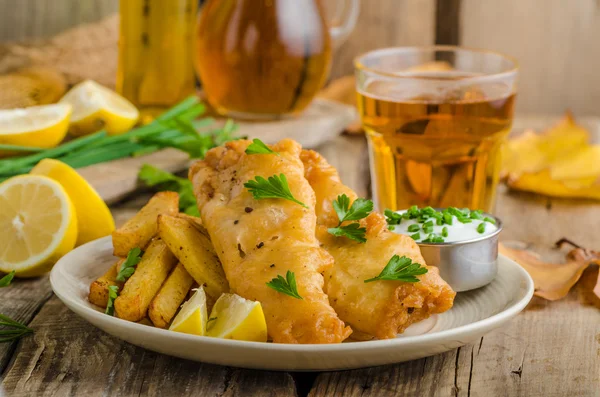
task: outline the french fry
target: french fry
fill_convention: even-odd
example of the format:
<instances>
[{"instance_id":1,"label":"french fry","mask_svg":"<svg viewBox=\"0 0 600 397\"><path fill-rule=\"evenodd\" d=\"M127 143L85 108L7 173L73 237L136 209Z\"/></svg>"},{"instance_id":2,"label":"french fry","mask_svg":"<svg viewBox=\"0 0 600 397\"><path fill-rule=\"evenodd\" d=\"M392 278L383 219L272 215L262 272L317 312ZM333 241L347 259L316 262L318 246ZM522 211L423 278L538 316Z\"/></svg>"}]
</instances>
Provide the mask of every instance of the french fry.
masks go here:
<instances>
[{"instance_id":1,"label":"french fry","mask_svg":"<svg viewBox=\"0 0 600 397\"><path fill-rule=\"evenodd\" d=\"M116 277L121 265L124 261L124 259L120 259L113 265L112 265L106 273L94 281L90 286L90 291L88 297L89 302L99 307L106 308L108 301L108 287L114 285L121 287L123 283L117 282Z\"/></svg>"},{"instance_id":2,"label":"french fry","mask_svg":"<svg viewBox=\"0 0 600 397\"><path fill-rule=\"evenodd\" d=\"M221 294L229 291L229 286L220 262L204 227L190 220L174 216L160 215L158 219L158 234L196 282L204 287L209 298L216 300Z\"/></svg>"},{"instance_id":3,"label":"french fry","mask_svg":"<svg viewBox=\"0 0 600 397\"><path fill-rule=\"evenodd\" d=\"M148 311L148 315L154 325L160 328L167 328L169 324L175 315L178 309L185 299L194 282L194 280L185 269L183 265L179 263L170 274L150 304Z\"/></svg>"},{"instance_id":4,"label":"french fry","mask_svg":"<svg viewBox=\"0 0 600 397\"><path fill-rule=\"evenodd\" d=\"M157 216L161 214L177 215L179 206L179 197L177 193L165 191L155 194L143 208L132 218L119 228L112 233L114 255L120 257L126 257L129 251L137 246L143 250L157 231Z\"/></svg>"},{"instance_id":5,"label":"french fry","mask_svg":"<svg viewBox=\"0 0 600 397\"><path fill-rule=\"evenodd\" d=\"M176 264L177 260L163 241L159 239L156 239L151 241L132 276L126 282L114 303L117 317L130 321L139 321L146 316L150 303L160 289L163 283L167 278L170 272Z\"/></svg>"}]
</instances>

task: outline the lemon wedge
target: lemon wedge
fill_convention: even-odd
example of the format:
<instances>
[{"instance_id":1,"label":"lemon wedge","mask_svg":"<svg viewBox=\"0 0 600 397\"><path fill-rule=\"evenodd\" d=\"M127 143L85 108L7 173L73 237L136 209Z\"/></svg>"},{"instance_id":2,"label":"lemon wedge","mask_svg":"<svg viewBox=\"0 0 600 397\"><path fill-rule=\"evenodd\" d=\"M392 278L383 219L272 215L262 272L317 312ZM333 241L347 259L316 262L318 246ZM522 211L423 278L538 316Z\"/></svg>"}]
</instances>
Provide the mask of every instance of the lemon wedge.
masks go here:
<instances>
[{"instance_id":1,"label":"lemon wedge","mask_svg":"<svg viewBox=\"0 0 600 397\"><path fill-rule=\"evenodd\" d=\"M117 135L128 131L135 125L139 117L139 113L136 107L130 102L115 92L91 80L86 80L73 87L58 103L70 104L73 108L73 113L71 117L71 124L69 130L72 134L77 136L84 135L105 129L109 135Z\"/></svg>"},{"instance_id":2,"label":"lemon wedge","mask_svg":"<svg viewBox=\"0 0 600 397\"><path fill-rule=\"evenodd\" d=\"M43 159L31 170L30 174L46 176L60 183L67 193L73 203L77 215L78 229L77 246L108 235L115 229L115 224L111 212L103 200L90 184L72 168L68 165L60 161L53 159Z\"/></svg>"},{"instance_id":3,"label":"lemon wedge","mask_svg":"<svg viewBox=\"0 0 600 397\"><path fill-rule=\"evenodd\" d=\"M169 329L173 331L202 336L206 334L207 314L206 296L203 288L199 287L195 292L191 298L183 304L179 312L173 321Z\"/></svg>"},{"instance_id":4,"label":"lemon wedge","mask_svg":"<svg viewBox=\"0 0 600 397\"><path fill-rule=\"evenodd\" d=\"M68 130L69 120L72 110L70 104L59 104L36 106L20 109L0 110L0 144L6 144L24 146L30 146L46 148L57 146L64 138Z\"/></svg>"},{"instance_id":5,"label":"lemon wedge","mask_svg":"<svg viewBox=\"0 0 600 397\"><path fill-rule=\"evenodd\" d=\"M45 176L33 175L21 175L7 180L0 184L0 243L0 272L8 273L14 270L17 276L26 277L38 276L49 270L56 261L74 247L77 236L77 222L75 209L64 188L57 182Z\"/></svg>"},{"instance_id":6,"label":"lemon wedge","mask_svg":"<svg viewBox=\"0 0 600 397\"><path fill-rule=\"evenodd\" d=\"M267 342L267 329L264 315L261 304L257 302L245 299L235 294L222 294L215 304L211 312L207 329L207 335L214 337L238 340L263 342Z\"/></svg>"}]
</instances>

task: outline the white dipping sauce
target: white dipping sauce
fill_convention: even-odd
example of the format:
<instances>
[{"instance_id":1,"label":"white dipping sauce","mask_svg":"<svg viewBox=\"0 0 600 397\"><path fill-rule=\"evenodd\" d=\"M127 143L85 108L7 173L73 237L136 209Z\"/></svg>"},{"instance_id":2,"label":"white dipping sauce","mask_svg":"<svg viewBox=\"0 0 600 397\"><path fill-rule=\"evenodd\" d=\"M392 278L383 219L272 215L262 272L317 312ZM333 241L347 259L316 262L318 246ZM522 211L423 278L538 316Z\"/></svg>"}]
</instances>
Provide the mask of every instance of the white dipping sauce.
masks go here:
<instances>
[{"instance_id":1,"label":"white dipping sauce","mask_svg":"<svg viewBox=\"0 0 600 397\"><path fill-rule=\"evenodd\" d=\"M499 228L494 224L481 220L471 219L471 223L462 223L453 215L452 225L445 224L437 226L434 217L427 220L432 220L434 224L433 229L433 233L437 236L442 236L442 228L446 227L448 231L448 236L444 238L444 242L453 242L470 240L489 235L495 232ZM390 225L390 229L396 233L411 236L417 232L409 232L408 228L412 225L418 224L420 228L418 232L420 234L420 239L415 239L416 242L420 242L428 237L429 234L424 232L422 228L423 224L417 222L417 219L402 219L400 225ZM485 230L482 234L476 230L481 223L485 223ZM400 214L407 212L406 210L395 211Z\"/></svg>"}]
</instances>

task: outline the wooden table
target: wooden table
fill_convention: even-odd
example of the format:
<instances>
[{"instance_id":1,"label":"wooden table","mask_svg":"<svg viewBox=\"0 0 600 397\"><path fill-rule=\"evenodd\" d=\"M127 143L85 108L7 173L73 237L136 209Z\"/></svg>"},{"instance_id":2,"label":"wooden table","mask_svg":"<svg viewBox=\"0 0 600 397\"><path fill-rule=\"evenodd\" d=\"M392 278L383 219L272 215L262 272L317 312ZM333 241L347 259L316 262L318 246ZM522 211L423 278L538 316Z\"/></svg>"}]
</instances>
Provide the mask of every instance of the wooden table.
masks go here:
<instances>
[{"instance_id":1,"label":"wooden table","mask_svg":"<svg viewBox=\"0 0 600 397\"><path fill-rule=\"evenodd\" d=\"M0 344L0 396L35 396L39 395L74 396L181 396L185 395L204 396L393 396L600 396L600 300L591 293L598 271L595 267L586 271L583 278L565 299L553 303L535 297L524 312L508 326L490 333L475 343L443 354L402 364L340 372L316 373L273 372L232 368L193 362L158 354L129 344L104 333L73 314L52 293L47 277L16 282L9 288L0 289L0 312L29 325L36 332L17 343ZM561 254L550 249L554 242L564 235L585 246L600 248L600 204L591 202L572 202L526 194L509 193L501 186L497 212L506 224L502 239L527 241L538 251L560 258ZM343 180L364 196L368 195L369 176L364 137L339 137L319 150L340 170ZM131 216L149 199L147 193L113 207L113 212L119 225Z\"/></svg>"}]
</instances>

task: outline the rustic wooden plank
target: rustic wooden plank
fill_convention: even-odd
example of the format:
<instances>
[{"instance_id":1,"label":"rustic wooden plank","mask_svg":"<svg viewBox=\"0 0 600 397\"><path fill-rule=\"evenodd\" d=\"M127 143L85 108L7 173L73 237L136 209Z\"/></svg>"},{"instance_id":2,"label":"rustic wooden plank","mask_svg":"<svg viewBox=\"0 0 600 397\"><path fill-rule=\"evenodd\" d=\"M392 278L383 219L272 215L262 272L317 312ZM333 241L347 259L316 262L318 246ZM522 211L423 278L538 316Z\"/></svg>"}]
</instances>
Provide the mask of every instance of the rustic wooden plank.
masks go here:
<instances>
[{"instance_id":1,"label":"rustic wooden plank","mask_svg":"<svg viewBox=\"0 0 600 397\"><path fill-rule=\"evenodd\" d=\"M461 0L437 0L436 5L435 39L435 44L444 45L459 45L460 19Z\"/></svg>"},{"instance_id":2,"label":"rustic wooden plank","mask_svg":"<svg viewBox=\"0 0 600 397\"><path fill-rule=\"evenodd\" d=\"M36 315L42 306L52 295L51 289L47 277L42 277L37 279L21 280L14 280L10 286L5 288L0 288L0 313L24 324L28 324ZM0 379L5 371L14 352L18 342L12 342L10 343L0 343ZM23 339L27 341L32 337L27 336Z\"/></svg>"},{"instance_id":3,"label":"rustic wooden plank","mask_svg":"<svg viewBox=\"0 0 600 397\"><path fill-rule=\"evenodd\" d=\"M334 54L331 77L335 78L354 73L353 59L358 55L374 49L395 46L409 46L430 45L434 43L435 21L435 0L370 0L361 2L360 15L356 26L346 43L341 46Z\"/></svg>"},{"instance_id":4,"label":"rustic wooden plank","mask_svg":"<svg viewBox=\"0 0 600 397\"><path fill-rule=\"evenodd\" d=\"M119 0L90 0L86 1L70 0L53 1L41 0L0 0L0 15L4 16L0 29L0 41L11 41L35 38L42 38L50 36L82 23L93 22L118 11L119 5Z\"/></svg>"},{"instance_id":5,"label":"rustic wooden plank","mask_svg":"<svg viewBox=\"0 0 600 397\"><path fill-rule=\"evenodd\" d=\"M573 2L558 0L507 0L503 1L489 0L462 0L460 45L499 51L516 57L520 64L520 75L518 89L517 110L521 112L552 113L561 113L567 108L573 110L576 115L600 115L600 108L596 105L600 100L600 91L592 88L600 85L600 75L596 72L600 66L600 48L597 44L597 39L600 35L600 2L593 0L581 0Z\"/></svg>"},{"instance_id":6,"label":"rustic wooden plank","mask_svg":"<svg viewBox=\"0 0 600 397\"><path fill-rule=\"evenodd\" d=\"M184 395L253 396L257 395L286 396L296 396L293 378L288 373L236 369L178 359L151 352L134 346L106 334L78 317L62 304L57 297L52 297L30 324L36 331L33 337L22 341L18 346L14 361L3 377L1 385L6 395L17 397L22 396L78 395L93 396L147 396Z\"/></svg>"}]
</instances>

